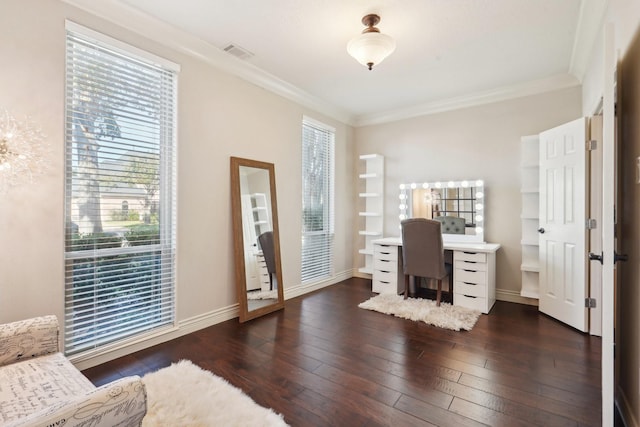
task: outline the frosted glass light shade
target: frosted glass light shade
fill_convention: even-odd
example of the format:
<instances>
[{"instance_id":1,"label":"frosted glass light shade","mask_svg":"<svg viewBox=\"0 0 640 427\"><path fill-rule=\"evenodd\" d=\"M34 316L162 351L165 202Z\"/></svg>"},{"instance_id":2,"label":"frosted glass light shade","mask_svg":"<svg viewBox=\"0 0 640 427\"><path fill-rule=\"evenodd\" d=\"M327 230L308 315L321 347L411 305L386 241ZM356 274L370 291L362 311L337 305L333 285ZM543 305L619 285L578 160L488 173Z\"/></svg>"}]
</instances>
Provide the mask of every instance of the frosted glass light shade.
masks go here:
<instances>
[{"instance_id":1,"label":"frosted glass light shade","mask_svg":"<svg viewBox=\"0 0 640 427\"><path fill-rule=\"evenodd\" d=\"M348 43L347 48L348 53L360 63L366 66L370 69L381 62L395 50L396 44L393 38L387 35L376 32L366 32L354 38Z\"/></svg>"}]
</instances>

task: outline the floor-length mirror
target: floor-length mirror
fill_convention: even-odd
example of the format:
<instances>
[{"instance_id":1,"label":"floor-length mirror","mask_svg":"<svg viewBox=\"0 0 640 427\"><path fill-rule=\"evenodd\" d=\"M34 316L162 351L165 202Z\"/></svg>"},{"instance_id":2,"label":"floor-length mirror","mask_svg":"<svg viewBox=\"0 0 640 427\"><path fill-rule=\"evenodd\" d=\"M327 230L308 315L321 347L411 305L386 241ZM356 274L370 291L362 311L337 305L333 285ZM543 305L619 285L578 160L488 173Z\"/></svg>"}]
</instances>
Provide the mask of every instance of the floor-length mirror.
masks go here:
<instances>
[{"instance_id":1,"label":"floor-length mirror","mask_svg":"<svg viewBox=\"0 0 640 427\"><path fill-rule=\"evenodd\" d=\"M243 322L283 308L284 304L282 279L274 165L270 163L247 159L231 157L230 169L231 183L232 216L234 240L235 275L239 306L239 320Z\"/></svg>"}]
</instances>

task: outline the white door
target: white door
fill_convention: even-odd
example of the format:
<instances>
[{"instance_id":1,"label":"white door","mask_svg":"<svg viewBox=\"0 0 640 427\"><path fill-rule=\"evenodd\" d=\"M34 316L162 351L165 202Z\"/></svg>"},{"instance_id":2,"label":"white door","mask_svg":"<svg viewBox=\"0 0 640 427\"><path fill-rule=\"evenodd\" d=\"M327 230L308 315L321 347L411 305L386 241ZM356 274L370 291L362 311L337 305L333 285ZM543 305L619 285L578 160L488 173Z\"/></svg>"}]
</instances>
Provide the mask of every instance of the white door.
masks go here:
<instances>
[{"instance_id":1,"label":"white door","mask_svg":"<svg viewBox=\"0 0 640 427\"><path fill-rule=\"evenodd\" d=\"M586 213L586 146L587 118L581 118L541 133L540 138L540 211L539 246L541 267L540 282L539 310L583 332L588 330L588 313L585 307L586 283Z\"/></svg>"},{"instance_id":2,"label":"white door","mask_svg":"<svg viewBox=\"0 0 640 427\"><path fill-rule=\"evenodd\" d=\"M615 223L616 163L615 108L616 68L617 59L615 54L613 25L609 24L605 26L604 45L604 68L603 105L603 171L602 194L602 254L603 258L602 273L602 416L602 426L613 426L614 396L614 296L615 239L614 232Z\"/></svg>"}]
</instances>

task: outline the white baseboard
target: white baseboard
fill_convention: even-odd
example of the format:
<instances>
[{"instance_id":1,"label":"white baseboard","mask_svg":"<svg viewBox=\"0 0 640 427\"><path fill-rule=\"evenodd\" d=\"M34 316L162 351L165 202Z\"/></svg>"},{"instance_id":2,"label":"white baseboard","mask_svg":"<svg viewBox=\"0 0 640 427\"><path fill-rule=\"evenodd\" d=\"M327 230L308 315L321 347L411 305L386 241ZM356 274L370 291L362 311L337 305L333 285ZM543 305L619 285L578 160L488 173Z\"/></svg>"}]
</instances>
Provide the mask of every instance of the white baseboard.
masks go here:
<instances>
[{"instance_id":1,"label":"white baseboard","mask_svg":"<svg viewBox=\"0 0 640 427\"><path fill-rule=\"evenodd\" d=\"M78 356L71 356L70 359L78 369L83 370L173 339L222 322L238 317L238 303L194 316L180 321L173 327L169 327L132 340L121 342L111 347L103 348L98 352L94 353L89 352ZM284 291L285 301L332 285L353 277L369 278L367 274L359 273L357 269L349 269L336 274L330 278L310 284L302 284L285 288ZM523 297L517 291L497 289L496 294L497 300L533 305L537 305L537 300ZM640 427L635 423L633 427Z\"/></svg>"},{"instance_id":2,"label":"white baseboard","mask_svg":"<svg viewBox=\"0 0 640 427\"><path fill-rule=\"evenodd\" d=\"M80 355L68 357L79 370L83 370L147 348L155 345L160 344L207 327L238 317L239 313L238 303L235 304L197 315L180 321L174 326L164 328L134 339L122 341L112 346L104 347L95 352L87 352ZM352 277L354 274L354 270L347 270L337 274L330 278L313 284L289 287L284 289L285 300L300 296L337 283Z\"/></svg>"},{"instance_id":3,"label":"white baseboard","mask_svg":"<svg viewBox=\"0 0 640 427\"><path fill-rule=\"evenodd\" d=\"M496 289L496 300L503 301L524 304L529 305L538 306L538 300L531 298L527 298L520 295L520 292L511 290L501 289Z\"/></svg>"},{"instance_id":4,"label":"white baseboard","mask_svg":"<svg viewBox=\"0 0 640 427\"><path fill-rule=\"evenodd\" d=\"M347 270L336 274L330 278L317 282L310 284L302 284L291 287L284 288L285 300L297 297L323 288L337 283L350 278L354 276L354 270Z\"/></svg>"},{"instance_id":5,"label":"white baseboard","mask_svg":"<svg viewBox=\"0 0 640 427\"><path fill-rule=\"evenodd\" d=\"M352 277L355 277L365 279L372 279L372 275L367 273L364 273L360 272L358 268L354 268L352 272Z\"/></svg>"},{"instance_id":6,"label":"white baseboard","mask_svg":"<svg viewBox=\"0 0 640 427\"><path fill-rule=\"evenodd\" d=\"M225 307L195 316L178 322L176 326L172 326L155 331L151 333L128 340L122 341L112 346L106 346L95 352L87 352L77 356L70 356L69 359L79 370L83 370L147 348L155 345L160 344L207 327L235 318L239 317L238 303Z\"/></svg>"}]
</instances>

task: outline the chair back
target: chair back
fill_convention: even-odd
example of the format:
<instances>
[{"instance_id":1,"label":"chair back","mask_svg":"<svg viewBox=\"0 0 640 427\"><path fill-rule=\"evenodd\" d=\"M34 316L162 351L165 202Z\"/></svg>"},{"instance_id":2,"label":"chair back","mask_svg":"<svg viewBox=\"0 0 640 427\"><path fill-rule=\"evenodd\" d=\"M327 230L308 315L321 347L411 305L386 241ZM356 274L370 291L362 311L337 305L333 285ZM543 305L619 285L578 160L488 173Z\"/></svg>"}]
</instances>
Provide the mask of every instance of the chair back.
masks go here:
<instances>
[{"instance_id":1,"label":"chair back","mask_svg":"<svg viewBox=\"0 0 640 427\"><path fill-rule=\"evenodd\" d=\"M428 278L439 279L444 278L447 274L445 267L444 251L441 230L441 223L437 221L423 218L412 218L401 221L402 240L403 271L405 275L409 275Z\"/></svg>"},{"instance_id":2,"label":"chair back","mask_svg":"<svg viewBox=\"0 0 640 427\"><path fill-rule=\"evenodd\" d=\"M442 233L449 234L465 234L466 222L464 218L451 216L440 216L433 219L442 223Z\"/></svg>"},{"instance_id":3,"label":"chair back","mask_svg":"<svg viewBox=\"0 0 640 427\"><path fill-rule=\"evenodd\" d=\"M273 237L273 231L268 231L263 233L258 237L258 241L263 253L263 254L267 268L269 274L275 273L275 255Z\"/></svg>"}]
</instances>

